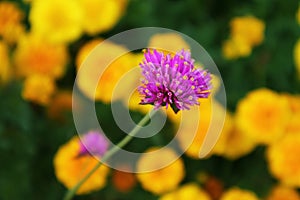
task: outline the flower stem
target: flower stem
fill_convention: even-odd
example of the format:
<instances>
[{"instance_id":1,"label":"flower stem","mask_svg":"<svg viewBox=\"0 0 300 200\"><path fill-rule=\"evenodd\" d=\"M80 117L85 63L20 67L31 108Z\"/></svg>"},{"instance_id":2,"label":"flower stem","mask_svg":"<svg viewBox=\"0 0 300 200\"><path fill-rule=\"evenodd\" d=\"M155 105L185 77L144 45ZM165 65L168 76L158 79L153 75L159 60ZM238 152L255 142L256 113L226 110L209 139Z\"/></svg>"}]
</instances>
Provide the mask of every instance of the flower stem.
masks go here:
<instances>
[{"instance_id":1,"label":"flower stem","mask_svg":"<svg viewBox=\"0 0 300 200\"><path fill-rule=\"evenodd\" d=\"M155 109L154 111L154 109L151 111L143 117L139 123L132 129L130 133L118 143L106 152L99 163L82 179L72 188L69 190L68 190L63 199L64 200L70 200L73 198L77 191L87 179L89 179L92 174L105 162L119 150L131 141L133 138L139 131L142 127L144 125L148 122L151 117L155 114L157 110Z\"/></svg>"}]
</instances>

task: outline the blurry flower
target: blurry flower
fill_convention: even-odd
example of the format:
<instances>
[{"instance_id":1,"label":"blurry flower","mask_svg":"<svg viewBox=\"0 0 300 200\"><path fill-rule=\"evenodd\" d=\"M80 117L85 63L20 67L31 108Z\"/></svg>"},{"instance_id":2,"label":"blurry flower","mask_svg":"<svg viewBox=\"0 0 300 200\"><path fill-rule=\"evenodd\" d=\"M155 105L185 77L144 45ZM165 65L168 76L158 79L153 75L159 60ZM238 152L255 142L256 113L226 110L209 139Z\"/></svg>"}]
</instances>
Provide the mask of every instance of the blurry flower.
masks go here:
<instances>
[{"instance_id":1,"label":"blurry flower","mask_svg":"<svg viewBox=\"0 0 300 200\"><path fill-rule=\"evenodd\" d=\"M7 45L4 42L0 40L0 85L7 83L11 78L12 73L11 66L9 58L9 54Z\"/></svg>"},{"instance_id":2,"label":"blurry flower","mask_svg":"<svg viewBox=\"0 0 300 200\"><path fill-rule=\"evenodd\" d=\"M263 41L264 37L264 32L265 26L264 22L252 16L246 16L242 17L236 17L231 20L230 25L231 31L229 40L225 41L222 49L224 57L228 59L235 59L241 57L245 57L250 55L253 47L260 44Z\"/></svg>"},{"instance_id":3,"label":"blurry flower","mask_svg":"<svg viewBox=\"0 0 300 200\"><path fill-rule=\"evenodd\" d=\"M48 107L48 115L50 118L58 120L62 122L65 120L65 115L64 117L65 112L73 110L72 109L72 92L70 91L60 91L56 93Z\"/></svg>"},{"instance_id":4,"label":"blurry flower","mask_svg":"<svg viewBox=\"0 0 300 200\"><path fill-rule=\"evenodd\" d=\"M225 58L230 59L235 59L241 57L246 57L250 55L252 50L251 46L248 44L246 40L240 37L236 37L225 41L222 47L223 54Z\"/></svg>"},{"instance_id":5,"label":"blurry flower","mask_svg":"<svg viewBox=\"0 0 300 200\"><path fill-rule=\"evenodd\" d=\"M3 41L4 39L7 43L11 45L12 44L16 43L24 34L25 36L25 28L23 24L16 24L15 26L11 26L7 27L7 28L3 34Z\"/></svg>"},{"instance_id":6,"label":"blurry flower","mask_svg":"<svg viewBox=\"0 0 300 200\"><path fill-rule=\"evenodd\" d=\"M128 50L124 47L108 41L101 43L101 46L95 50L98 54L90 54L88 61L88 66L84 66L85 62L81 63L79 62L84 60L88 54L97 45L97 41L92 41L86 44L87 48L84 45L77 56L77 68L79 73L77 77L78 85L81 91L89 98L99 100L105 103L110 103L115 100L120 99L126 94L128 93L128 89L137 77L133 75L127 78L125 83L124 80L121 85L122 90L114 91L114 89L121 78L124 75L137 65L135 56L131 53L126 53ZM103 73L100 78L95 71L100 69L98 67L102 67ZM88 70L80 70L79 67L81 66L90 68ZM93 90L93 86L96 82L97 86L96 92Z\"/></svg>"},{"instance_id":7,"label":"blurry flower","mask_svg":"<svg viewBox=\"0 0 300 200\"><path fill-rule=\"evenodd\" d=\"M194 61L191 57L191 53L189 51L181 50L173 57L169 54L165 55L162 53L155 50L149 50L144 54L145 58L140 65L142 69L142 73L145 79L142 81L143 85L139 87L139 92L144 96L140 104L150 104L154 105L156 109L162 106L171 106L175 113L176 113L180 110L190 109L190 106L199 105L198 98L206 98L209 96L211 87L210 82L211 78L210 73L202 69L196 69L194 66Z\"/></svg>"},{"instance_id":8,"label":"blurry flower","mask_svg":"<svg viewBox=\"0 0 300 200\"><path fill-rule=\"evenodd\" d=\"M182 37L180 34L172 33L159 33L161 34L156 34L151 37L148 45L149 47L150 48L158 50L156 51L161 51L165 53L169 53L174 54L182 49L190 49L189 45L186 42Z\"/></svg>"},{"instance_id":9,"label":"blurry flower","mask_svg":"<svg viewBox=\"0 0 300 200\"><path fill-rule=\"evenodd\" d=\"M294 95L287 94L283 95L287 100L289 104L291 112L291 116L289 121L288 122L286 129L286 133L293 134L300 134L300 95Z\"/></svg>"},{"instance_id":10,"label":"blurry flower","mask_svg":"<svg viewBox=\"0 0 300 200\"><path fill-rule=\"evenodd\" d=\"M54 166L55 172L57 179L65 185L69 189L71 189L97 165L99 161L92 156L88 155L78 156L80 151L80 147L81 143L78 137L73 137L70 141L60 147L56 154L54 158ZM93 191L98 190L104 187L106 183L106 178L109 172L109 168L103 165L96 170L86 182L84 182L77 192L77 194L84 194L89 193Z\"/></svg>"},{"instance_id":11,"label":"blurry flower","mask_svg":"<svg viewBox=\"0 0 300 200\"><path fill-rule=\"evenodd\" d=\"M224 131L222 132L218 141L215 146L212 150L212 154L220 155L231 160L237 159L251 152L256 146L256 142L250 138L249 137L249 136L237 128L233 119L231 119L228 116L227 120L231 120L234 122L230 122L233 124L232 128L228 131Z\"/></svg>"},{"instance_id":12,"label":"blurry flower","mask_svg":"<svg viewBox=\"0 0 300 200\"><path fill-rule=\"evenodd\" d=\"M80 0L80 6L83 8L84 14L83 28L87 33L92 35L97 33L106 31L112 28L118 21L122 15L122 11L124 10L125 2L126 1L116 0Z\"/></svg>"},{"instance_id":13,"label":"blurry flower","mask_svg":"<svg viewBox=\"0 0 300 200\"><path fill-rule=\"evenodd\" d=\"M296 190L286 186L280 185L275 187L274 187L271 192L267 197L266 200L300 200L300 198L299 194Z\"/></svg>"},{"instance_id":14,"label":"blurry flower","mask_svg":"<svg viewBox=\"0 0 300 200\"><path fill-rule=\"evenodd\" d=\"M194 183L188 183L174 191L166 194L160 197L159 200L188 200L192 199L197 200L197 199L202 200L209 200L211 199L207 193L196 184Z\"/></svg>"},{"instance_id":15,"label":"blurry flower","mask_svg":"<svg viewBox=\"0 0 300 200\"><path fill-rule=\"evenodd\" d=\"M198 121L194 122L192 118L187 119L183 119L181 126L181 130L185 134L178 134L179 136L178 138L180 147L184 150L187 146L185 153L189 156L195 159L199 159L199 156L202 146L204 140L210 127L211 126L223 124L224 116L223 114L226 112L225 108L215 100L212 99L206 102L201 102L201 106L199 107L200 111L200 117ZM225 134L231 129L232 125L231 116L228 114L226 114L225 122L221 134ZM194 123L198 123L198 127L196 131L196 135L192 139L192 144L190 140L192 138L187 135L191 135L195 133L194 127L190 125ZM216 121L212 124L213 123L211 119L212 115L212 106L214 106L214 113ZM192 109L191 112L191 116L196 115Z\"/></svg>"},{"instance_id":16,"label":"blurry flower","mask_svg":"<svg viewBox=\"0 0 300 200\"><path fill-rule=\"evenodd\" d=\"M251 92L243 99L239 102L237 106L236 119L237 128L241 131L246 134L252 139L257 142L261 144L270 144L274 142L280 138L283 134L288 121L290 116L290 111L288 103L286 99L282 96L268 89L261 88Z\"/></svg>"},{"instance_id":17,"label":"blurry flower","mask_svg":"<svg viewBox=\"0 0 300 200\"><path fill-rule=\"evenodd\" d=\"M240 37L245 39L249 45L254 46L259 44L263 41L264 37L264 35L265 25L263 21L253 16L245 16L241 17L236 17L232 19L230 23L231 33L231 37L234 38Z\"/></svg>"},{"instance_id":18,"label":"blurry flower","mask_svg":"<svg viewBox=\"0 0 300 200\"><path fill-rule=\"evenodd\" d=\"M177 157L176 153L171 149L166 148L160 149L160 154L147 154L152 151L157 150L157 148L151 148L142 155L137 164L137 171L147 171L157 169L159 169L155 171L139 173L136 175L138 180L141 184L144 189L151 192L155 194L162 194L170 191L175 189L179 184L184 177L185 173L184 168L184 164L182 159ZM164 168L160 168L168 163L172 163Z\"/></svg>"},{"instance_id":19,"label":"blurry flower","mask_svg":"<svg viewBox=\"0 0 300 200\"><path fill-rule=\"evenodd\" d=\"M204 183L204 188L207 193L211 196L212 200L219 200L224 190L224 188L223 184L220 180L215 177L211 176L207 177Z\"/></svg>"},{"instance_id":20,"label":"blurry flower","mask_svg":"<svg viewBox=\"0 0 300 200\"><path fill-rule=\"evenodd\" d=\"M294 51L294 59L296 67L296 69L298 73L298 77L300 78L300 40L299 38L295 46Z\"/></svg>"},{"instance_id":21,"label":"blurry flower","mask_svg":"<svg viewBox=\"0 0 300 200\"><path fill-rule=\"evenodd\" d=\"M24 87L22 93L22 97L26 100L34 102L41 105L48 105L51 99L51 98L55 91L56 87L55 88L55 83L52 79L47 76L39 75L33 75L26 78L24 83Z\"/></svg>"},{"instance_id":22,"label":"blurry flower","mask_svg":"<svg viewBox=\"0 0 300 200\"><path fill-rule=\"evenodd\" d=\"M24 32L24 28L21 24L21 20L22 21L24 17L24 13L20 10L16 4L17 3L6 1L2 1L4 2L0 2L0 36L2 36L4 40L10 43L11 42L15 42L21 34L19 33Z\"/></svg>"},{"instance_id":23,"label":"blurry flower","mask_svg":"<svg viewBox=\"0 0 300 200\"><path fill-rule=\"evenodd\" d=\"M238 188L233 188L223 193L222 198L221 196L220 200L259 200L259 198L251 191L245 190Z\"/></svg>"},{"instance_id":24,"label":"blurry flower","mask_svg":"<svg viewBox=\"0 0 300 200\"><path fill-rule=\"evenodd\" d=\"M269 146L267 150L267 156L268 164L271 174L285 185L293 187L300 187L300 161L299 157L300 153L300 134L286 134L282 139Z\"/></svg>"},{"instance_id":25,"label":"blurry flower","mask_svg":"<svg viewBox=\"0 0 300 200\"><path fill-rule=\"evenodd\" d=\"M132 173L116 170L114 170L112 176L112 182L115 187L118 191L123 192L125 193L130 191L136 184L136 178L134 174ZM125 169L127 168L128 170L128 166L121 166L121 168Z\"/></svg>"},{"instance_id":26,"label":"blurry flower","mask_svg":"<svg viewBox=\"0 0 300 200\"><path fill-rule=\"evenodd\" d=\"M103 156L106 151L107 151L108 147L108 142L106 138L103 134L98 131L89 131L81 137L80 145L79 156L89 154L97 156Z\"/></svg>"},{"instance_id":27,"label":"blurry flower","mask_svg":"<svg viewBox=\"0 0 300 200\"><path fill-rule=\"evenodd\" d=\"M92 51L95 47L103 41L104 40L100 38L96 38L96 39L91 40L86 43L81 47L80 48L80 49L76 57L76 67L78 71L81 65L85 60L87 57Z\"/></svg>"},{"instance_id":28,"label":"blurry flower","mask_svg":"<svg viewBox=\"0 0 300 200\"><path fill-rule=\"evenodd\" d=\"M19 76L26 77L34 74L45 75L55 79L60 78L64 74L67 60L67 51L65 46L61 45L56 45L50 44L40 38L36 37L32 35L29 35L24 37L19 41L14 57L15 64L17 68L17 72Z\"/></svg>"},{"instance_id":29,"label":"blurry flower","mask_svg":"<svg viewBox=\"0 0 300 200\"><path fill-rule=\"evenodd\" d=\"M35 34L40 36L48 41L55 43L66 43L71 42L79 38L82 33L83 29L82 25L83 19L83 11L78 1L70 0L36 0L31 3L31 9L29 15L29 20L31 24L31 31Z\"/></svg>"}]
</instances>

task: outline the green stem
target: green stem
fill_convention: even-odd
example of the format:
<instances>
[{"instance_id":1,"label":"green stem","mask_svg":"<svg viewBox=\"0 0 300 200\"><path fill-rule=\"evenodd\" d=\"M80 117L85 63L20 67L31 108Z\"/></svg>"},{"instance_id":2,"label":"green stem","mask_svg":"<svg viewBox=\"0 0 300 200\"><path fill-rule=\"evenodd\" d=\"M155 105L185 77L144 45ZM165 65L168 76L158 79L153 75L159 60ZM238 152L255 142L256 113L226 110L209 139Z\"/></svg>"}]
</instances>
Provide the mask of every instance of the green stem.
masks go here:
<instances>
[{"instance_id":1,"label":"green stem","mask_svg":"<svg viewBox=\"0 0 300 200\"><path fill-rule=\"evenodd\" d=\"M82 179L72 188L69 190L67 192L63 199L64 200L70 200L73 198L77 191L87 179L89 179L92 174L105 162L112 156L117 152L123 147L130 142L133 138L139 131L149 120L156 112L158 110L153 110L149 112L151 113L145 115L142 119L131 131L126 137L121 140L118 144L114 146L106 152L99 163Z\"/></svg>"}]
</instances>

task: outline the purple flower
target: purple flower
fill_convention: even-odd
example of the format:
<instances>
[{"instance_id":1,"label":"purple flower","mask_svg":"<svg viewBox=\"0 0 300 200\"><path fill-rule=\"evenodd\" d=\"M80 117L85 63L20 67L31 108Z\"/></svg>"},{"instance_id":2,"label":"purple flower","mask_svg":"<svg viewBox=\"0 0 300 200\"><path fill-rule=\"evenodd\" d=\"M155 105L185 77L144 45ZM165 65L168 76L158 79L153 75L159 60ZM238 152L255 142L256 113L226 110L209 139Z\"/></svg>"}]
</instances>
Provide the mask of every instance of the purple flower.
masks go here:
<instances>
[{"instance_id":1,"label":"purple flower","mask_svg":"<svg viewBox=\"0 0 300 200\"><path fill-rule=\"evenodd\" d=\"M101 132L97 131L90 131L84 135L81 139L80 144L79 156L90 154L98 156L101 156L107 151L108 147L108 142L105 137Z\"/></svg>"},{"instance_id":2,"label":"purple flower","mask_svg":"<svg viewBox=\"0 0 300 200\"><path fill-rule=\"evenodd\" d=\"M198 98L206 98L209 96L211 87L210 81L211 77L210 73L205 70L199 68L195 68L194 61L191 57L191 52L183 49L172 56L170 54L164 55L164 53L153 50L147 50L144 54L144 60L140 65L144 78L142 81L143 85L138 88L139 92L143 97L140 104L153 104L157 110L161 106L170 106L176 114L179 110L189 109L190 106L199 105Z\"/></svg>"}]
</instances>

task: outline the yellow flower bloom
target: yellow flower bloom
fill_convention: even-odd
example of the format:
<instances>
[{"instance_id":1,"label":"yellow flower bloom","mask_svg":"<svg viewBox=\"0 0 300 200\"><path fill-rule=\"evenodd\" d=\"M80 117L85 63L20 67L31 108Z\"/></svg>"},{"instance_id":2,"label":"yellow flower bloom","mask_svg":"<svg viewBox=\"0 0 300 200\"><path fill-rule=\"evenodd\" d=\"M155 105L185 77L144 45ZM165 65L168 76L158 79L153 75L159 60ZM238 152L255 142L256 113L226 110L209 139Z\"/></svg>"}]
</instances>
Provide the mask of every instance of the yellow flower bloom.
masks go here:
<instances>
[{"instance_id":1,"label":"yellow flower bloom","mask_svg":"<svg viewBox=\"0 0 300 200\"><path fill-rule=\"evenodd\" d=\"M295 187L300 187L300 161L299 157L300 153L300 134L286 134L283 138L275 143L268 147L267 152L267 157L269 169L272 175L284 184L288 186Z\"/></svg>"},{"instance_id":2,"label":"yellow flower bloom","mask_svg":"<svg viewBox=\"0 0 300 200\"><path fill-rule=\"evenodd\" d=\"M46 76L36 75L32 75L25 79L24 86L22 93L22 97L26 100L32 101L39 104L44 105L48 105L51 99L51 98L55 91L55 85L54 81L50 78Z\"/></svg>"},{"instance_id":3,"label":"yellow flower bloom","mask_svg":"<svg viewBox=\"0 0 300 200\"><path fill-rule=\"evenodd\" d=\"M80 4L84 11L84 16L83 27L84 29L87 33L92 35L97 33L106 31L112 28L118 21L122 15L123 8L125 3L124 1L116 0L79 0Z\"/></svg>"},{"instance_id":4,"label":"yellow flower bloom","mask_svg":"<svg viewBox=\"0 0 300 200\"><path fill-rule=\"evenodd\" d=\"M223 123L223 117L222 113L225 112L224 107L216 101L212 99L209 99L206 101L201 102L201 106L199 107L200 111L200 120L197 122L195 122L191 119L185 119L183 118L181 123L182 129L180 130L184 132L184 134L179 134L178 138L180 147L183 149L188 146L189 146L185 153L189 156L195 159L199 159L199 154L201 150L203 142L211 125L212 121L211 119L212 115L212 103L215 111L214 115L216 115L216 121L219 121L222 125ZM225 123L222 132L226 132L230 130L232 125L231 122L230 117L227 113L225 120ZM187 134L194 134L195 131L191 125L191 123L194 124L194 123L198 123L198 130L197 128L195 137L190 145L188 145L190 142L191 136L187 136ZM192 117L193 115L192 113L197 110L190 109L192 110L187 111L190 112Z\"/></svg>"},{"instance_id":5,"label":"yellow flower bloom","mask_svg":"<svg viewBox=\"0 0 300 200\"><path fill-rule=\"evenodd\" d=\"M275 187L274 187L271 192L267 197L266 200L300 200L300 196L298 192L296 190L286 186L280 185Z\"/></svg>"},{"instance_id":6,"label":"yellow flower bloom","mask_svg":"<svg viewBox=\"0 0 300 200\"><path fill-rule=\"evenodd\" d=\"M160 197L159 200L187 200L192 199L207 200L211 200L210 196L202 189L196 184L194 183L189 183L172 192L166 194Z\"/></svg>"},{"instance_id":7,"label":"yellow flower bloom","mask_svg":"<svg viewBox=\"0 0 300 200\"><path fill-rule=\"evenodd\" d=\"M45 39L51 42L56 43L66 43L71 42L75 40L81 36L83 29L83 11L78 1L70 0L36 0L31 3L31 9L29 15L29 20L31 24L31 29L33 33L41 36Z\"/></svg>"},{"instance_id":8,"label":"yellow flower bloom","mask_svg":"<svg viewBox=\"0 0 300 200\"><path fill-rule=\"evenodd\" d=\"M225 41L222 47L223 56L228 59L236 59L240 57L246 57L250 55L252 50L252 48L248 42L242 37L235 37Z\"/></svg>"},{"instance_id":9,"label":"yellow flower bloom","mask_svg":"<svg viewBox=\"0 0 300 200\"><path fill-rule=\"evenodd\" d=\"M261 88L251 92L243 99L238 103L237 107L236 118L236 122L238 129L246 134L251 138L258 143L263 144L270 144L274 142L280 138L283 134L287 124L290 117L290 111L288 103L286 99L282 96L268 89Z\"/></svg>"},{"instance_id":10,"label":"yellow flower bloom","mask_svg":"<svg viewBox=\"0 0 300 200\"><path fill-rule=\"evenodd\" d=\"M35 74L46 75L54 79L60 78L64 74L67 61L67 51L65 46L61 45L56 45L50 44L44 41L40 38L31 35L22 38L19 42L16 50L14 56L14 61L17 68L17 74L22 77L26 77Z\"/></svg>"},{"instance_id":11,"label":"yellow flower bloom","mask_svg":"<svg viewBox=\"0 0 300 200\"><path fill-rule=\"evenodd\" d=\"M225 192L220 199L221 200L259 200L259 198L255 195L256 194L250 191L246 190L245 190L238 188L232 188Z\"/></svg>"},{"instance_id":12,"label":"yellow flower bloom","mask_svg":"<svg viewBox=\"0 0 300 200\"><path fill-rule=\"evenodd\" d=\"M232 19L230 23L231 31L231 37L234 38L238 37L243 38L244 38L249 45L254 46L259 44L263 41L264 37L264 35L265 25L263 21L255 17L251 16L245 16L241 17L236 17Z\"/></svg>"},{"instance_id":13,"label":"yellow flower bloom","mask_svg":"<svg viewBox=\"0 0 300 200\"><path fill-rule=\"evenodd\" d=\"M284 95L283 95L287 100L289 104L291 112L291 117L287 125L286 129L286 133L293 134L300 134L300 95L294 95L286 94Z\"/></svg>"},{"instance_id":14,"label":"yellow flower bloom","mask_svg":"<svg viewBox=\"0 0 300 200\"><path fill-rule=\"evenodd\" d=\"M80 145L78 137L73 137L70 141L60 147L55 155L54 160L54 164L55 174L58 180L61 182L69 189L73 187L95 167L99 161L95 158L89 155L85 155L83 156L77 157L79 152ZM104 165L103 165L95 171L91 176L79 189L76 194L86 194L96 190L98 190L104 187L106 183L106 178L110 169Z\"/></svg>"},{"instance_id":15,"label":"yellow flower bloom","mask_svg":"<svg viewBox=\"0 0 300 200\"><path fill-rule=\"evenodd\" d=\"M176 159L177 155L172 149L163 148L159 154L146 154L142 155L137 164L137 171L148 171L151 169L159 168L167 164L167 163L172 163L164 168L159 169L155 171L149 172L138 173L137 176L138 181L139 181L144 189L158 195L175 189L179 184L184 177L185 174L183 162L181 158ZM158 148L152 148L145 152L150 152L155 150ZM170 162L174 160L175 158L175 162Z\"/></svg>"},{"instance_id":16,"label":"yellow flower bloom","mask_svg":"<svg viewBox=\"0 0 300 200\"><path fill-rule=\"evenodd\" d=\"M7 83L11 78L12 73L10 61L9 58L8 49L7 45L4 42L0 41L0 61L1 59L0 66L0 85Z\"/></svg>"},{"instance_id":17,"label":"yellow flower bloom","mask_svg":"<svg viewBox=\"0 0 300 200\"><path fill-rule=\"evenodd\" d=\"M123 90L113 91L121 77L124 75L137 65L136 57L131 53L124 53L128 50L124 47L107 41L101 44L101 48L96 48L97 54L90 54L89 61L89 65L84 67L89 67L93 69L99 69L99 67L103 67L104 71L100 78L93 70L85 70L81 71L79 67L81 63L85 58L98 43L94 41L91 41L91 44L87 43L87 49L84 45L77 56L77 70L80 74L78 76L78 85L81 91L89 98L99 100L105 103L109 103L117 99L122 99L128 92L130 87L134 82L137 76L132 75L126 79L126 82L123 81L121 86ZM97 84L97 88L95 92L93 89L93 84ZM86 64L84 61L82 65ZM123 55L120 58L119 55ZM113 98L113 94L116 95Z\"/></svg>"},{"instance_id":18,"label":"yellow flower bloom","mask_svg":"<svg viewBox=\"0 0 300 200\"><path fill-rule=\"evenodd\" d=\"M156 49L165 51L167 53L175 53L180 50L185 49L190 49L190 47L187 43L181 36L181 35L174 33L162 33L160 34L156 34L152 36L150 40L148 45L150 48L154 48Z\"/></svg>"},{"instance_id":19,"label":"yellow flower bloom","mask_svg":"<svg viewBox=\"0 0 300 200\"><path fill-rule=\"evenodd\" d=\"M299 38L295 46L294 51L294 58L296 69L298 73L298 77L300 78L300 40Z\"/></svg>"},{"instance_id":20,"label":"yellow flower bloom","mask_svg":"<svg viewBox=\"0 0 300 200\"><path fill-rule=\"evenodd\" d=\"M16 41L18 37L20 34L19 33L24 31L24 27L21 25L21 21L22 21L24 17L24 13L20 10L16 4L12 2L4 1L5 2L0 2L0 36L2 36L4 40L10 43Z\"/></svg>"},{"instance_id":21,"label":"yellow flower bloom","mask_svg":"<svg viewBox=\"0 0 300 200\"><path fill-rule=\"evenodd\" d=\"M218 141L212 151L212 154L220 155L231 160L237 159L251 152L256 146L256 142L251 139L248 135L238 129L235 124L233 118L232 120L229 114L228 115L227 120L230 120L233 125L231 129L228 131L224 131L222 132Z\"/></svg>"}]
</instances>

